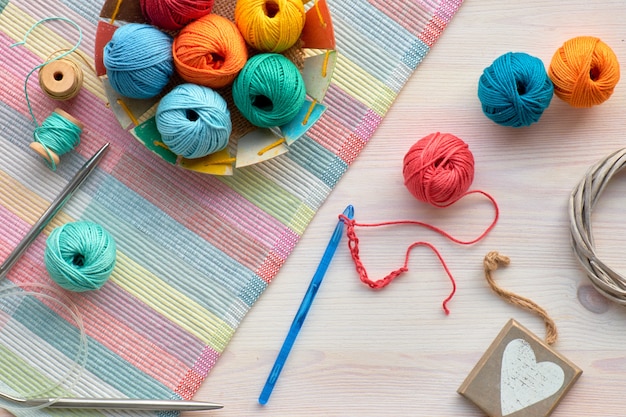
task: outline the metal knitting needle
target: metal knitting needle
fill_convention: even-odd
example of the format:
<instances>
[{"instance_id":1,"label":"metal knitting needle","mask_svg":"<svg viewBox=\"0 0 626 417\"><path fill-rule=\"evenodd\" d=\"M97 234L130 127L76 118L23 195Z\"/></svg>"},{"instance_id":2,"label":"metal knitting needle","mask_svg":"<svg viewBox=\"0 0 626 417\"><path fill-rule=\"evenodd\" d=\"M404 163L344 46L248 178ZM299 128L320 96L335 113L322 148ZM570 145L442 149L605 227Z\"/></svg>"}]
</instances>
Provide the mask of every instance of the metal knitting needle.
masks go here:
<instances>
[{"instance_id":1,"label":"metal knitting needle","mask_svg":"<svg viewBox=\"0 0 626 417\"><path fill-rule=\"evenodd\" d=\"M150 411L191 411L214 410L223 408L223 405L209 402L200 401L178 400L159 400L137 399L75 398L61 398L59 399L29 399L25 400L19 399L11 401L23 407L35 407L61 409L104 410L127 410Z\"/></svg>"},{"instance_id":2,"label":"metal knitting needle","mask_svg":"<svg viewBox=\"0 0 626 417\"><path fill-rule=\"evenodd\" d=\"M10 254L0 267L0 279L5 277L8 272L29 246L30 246L51 220L66 203L94 169L102 158L109 146L107 142L83 165L38 220Z\"/></svg>"}]
</instances>

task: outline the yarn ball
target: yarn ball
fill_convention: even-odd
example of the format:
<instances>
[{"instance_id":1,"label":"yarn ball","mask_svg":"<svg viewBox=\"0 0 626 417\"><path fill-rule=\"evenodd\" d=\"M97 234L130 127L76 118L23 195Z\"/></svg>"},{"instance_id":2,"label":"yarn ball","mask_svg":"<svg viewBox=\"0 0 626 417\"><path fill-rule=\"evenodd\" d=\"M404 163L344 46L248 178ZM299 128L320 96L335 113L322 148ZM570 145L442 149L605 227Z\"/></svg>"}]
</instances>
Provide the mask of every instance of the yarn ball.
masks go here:
<instances>
[{"instance_id":1,"label":"yarn ball","mask_svg":"<svg viewBox=\"0 0 626 417\"><path fill-rule=\"evenodd\" d=\"M232 83L247 61L248 55L246 43L235 24L230 20L215 14L209 14L198 19L184 27L174 39L173 48L173 57L176 69L182 78L188 82L214 88L220 88Z\"/></svg>"},{"instance_id":2,"label":"yarn ball","mask_svg":"<svg viewBox=\"0 0 626 417\"><path fill-rule=\"evenodd\" d=\"M142 12L148 23L167 30L178 30L194 20L211 13L214 4L214 0L140 0L140 4Z\"/></svg>"},{"instance_id":3,"label":"yarn ball","mask_svg":"<svg viewBox=\"0 0 626 417\"><path fill-rule=\"evenodd\" d=\"M538 121L551 102L554 92L554 87L541 60L525 53L509 52L499 57L488 67L484 70L479 80L478 89L478 95L484 114L490 119L499 125L516 127L523 127L528 126Z\"/></svg>"},{"instance_id":4,"label":"yarn ball","mask_svg":"<svg viewBox=\"0 0 626 417\"><path fill-rule=\"evenodd\" d=\"M193 84L183 84L176 87L161 99L157 109L156 118L156 124L164 142L173 153L188 158L199 158L226 148L232 129L230 114L225 100L216 92L210 88Z\"/></svg>"},{"instance_id":5,"label":"yarn ball","mask_svg":"<svg viewBox=\"0 0 626 417\"><path fill-rule=\"evenodd\" d=\"M548 69L548 73L555 87L555 94L560 98L574 107L590 107L604 102L611 96L620 78L620 66L616 55L608 45L596 37L586 36L580 36L566 41L555 53Z\"/></svg>"},{"instance_id":6,"label":"yarn ball","mask_svg":"<svg viewBox=\"0 0 626 417\"><path fill-rule=\"evenodd\" d=\"M111 235L101 226L95 223L86 221L79 221L65 224L54 229L46 240L46 246L44 257L46 268L52 280L65 289L80 292L98 289L103 286L110 276L114 268L116 260L116 245Z\"/></svg>"},{"instance_id":7,"label":"yarn ball","mask_svg":"<svg viewBox=\"0 0 626 417\"><path fill-rule=\"evenodd\" d=\"M305 23L306 17L302 0L238 0L235 9L235 22L247 43L257 50L267 52L281 52L291 47L299 40Z\"/></svg>"},{"instance_id":8,"label":"yarn ball","mask_svg":"<svg viewBox=\"0 0 626 417\"><path fill-rule=\"evenodd\" d=\"M473 182L474 174L474 158L467 144L459 138L451 134L437 132L424 137L415 143L404 156L403 171L405 185L411 194L420 201L439 207L447 206L455 202L465 194Z\"/></svg>"},{"instance_id":9,"label":"yarn ball","mask_svg":"<svg viewBox=\"0 0 626 417\"><path fill-rule=\"evenodd\" d=\"M111 87L121 95L130 98L145 99L157 96L169 82L174 70L172 59L172 37L149 24L130 23L122 26L115 31L111 39L104 48L103 60Z\"/></svg>"},{"instance_id":10,"label":"yarn ball","mask_svg":"<svg viewBox=\"0 0 626 417\"><path fill-rule=\"evenodd\" d=\"M254 125L260 127L268 127L281 126L293 120L303 105L306 93L304 81L298 69L289 59L279 54L266 53L257 55L250 59L234 82L232 91L234 103L244 117Z\"/></svg>"}]
</instances>

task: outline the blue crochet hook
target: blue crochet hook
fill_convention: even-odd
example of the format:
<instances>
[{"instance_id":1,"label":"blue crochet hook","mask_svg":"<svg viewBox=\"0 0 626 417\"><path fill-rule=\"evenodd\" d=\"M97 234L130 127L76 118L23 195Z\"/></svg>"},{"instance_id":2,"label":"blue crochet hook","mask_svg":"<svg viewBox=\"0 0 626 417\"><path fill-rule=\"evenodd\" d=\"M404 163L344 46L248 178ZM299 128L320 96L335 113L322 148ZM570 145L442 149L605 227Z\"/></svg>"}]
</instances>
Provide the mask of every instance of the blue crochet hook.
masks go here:
<instances>
[{"instance_id":1,"label":"blue crochet hook","mask_svg":"<svg viewBox=\"0 0 626 417\"><path fill-rule=\"evenodd\" d=\"M301 328L320 286L338 246L343 234L344 225L344 221L340 219L333 233L315 273L311 281L293 321L272 369L263 388L258 400L261 405L265 405L268 401L297 336ZM354 215L354 209L352 205L348 205L342 214L349 219L353 219Z\"/></svg>"}]
</instances>

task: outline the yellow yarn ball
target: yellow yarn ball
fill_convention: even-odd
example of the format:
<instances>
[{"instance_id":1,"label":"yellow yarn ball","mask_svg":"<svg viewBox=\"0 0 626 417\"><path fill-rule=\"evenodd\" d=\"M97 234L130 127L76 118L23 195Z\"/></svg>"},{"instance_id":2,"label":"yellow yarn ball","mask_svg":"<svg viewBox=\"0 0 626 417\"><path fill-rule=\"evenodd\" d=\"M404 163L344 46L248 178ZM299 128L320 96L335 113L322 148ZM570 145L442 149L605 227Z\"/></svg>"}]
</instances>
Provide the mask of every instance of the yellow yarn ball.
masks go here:
<instances>
[{"instance_id":1,"label":"yellow yarn ball","mask_svg":"<svg viewBox=\"0 0 626 417\"><path fill-rule=\"evenodd\" d=\"M300 37L305 23L306 17L302 0L238 0L235 9L235 22L246 42L254 48L260 51L280 53L294 45Z\"/></svg>"}]
</instances>

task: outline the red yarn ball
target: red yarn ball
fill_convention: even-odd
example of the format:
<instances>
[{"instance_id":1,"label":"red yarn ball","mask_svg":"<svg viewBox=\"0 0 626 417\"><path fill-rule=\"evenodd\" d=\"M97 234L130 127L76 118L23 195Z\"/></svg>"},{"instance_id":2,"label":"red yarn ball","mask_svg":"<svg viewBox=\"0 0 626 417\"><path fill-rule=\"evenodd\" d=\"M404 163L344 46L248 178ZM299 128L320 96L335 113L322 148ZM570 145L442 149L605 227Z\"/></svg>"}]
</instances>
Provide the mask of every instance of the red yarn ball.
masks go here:
<instances>
[{"instance_id":1,"label":"red yarn ball","mask_svg":"<svg viewBox=\"0 0 626 417\"><path fill-rule=\"evenodd\" d=\"M474 176L474 158L467 144L462 140L452 134L436 132L421 139L412 146L404 157L403 172L406 187L416 199L440 207L448 206L456 201L464 195L472 184Z\"/></svg>"},{"instance_id":2,"label":"red yarn ball","mask_svg":"<svg viewBox=\"0 0 626 417\"><path fill-rule=\"evenodd\" d=\"M142 12L148 23L163 29L170 30L178 30L194 20L211 13L214 4L214 0L140 0L140 4Z\"/></svg>"}]
</instances>

